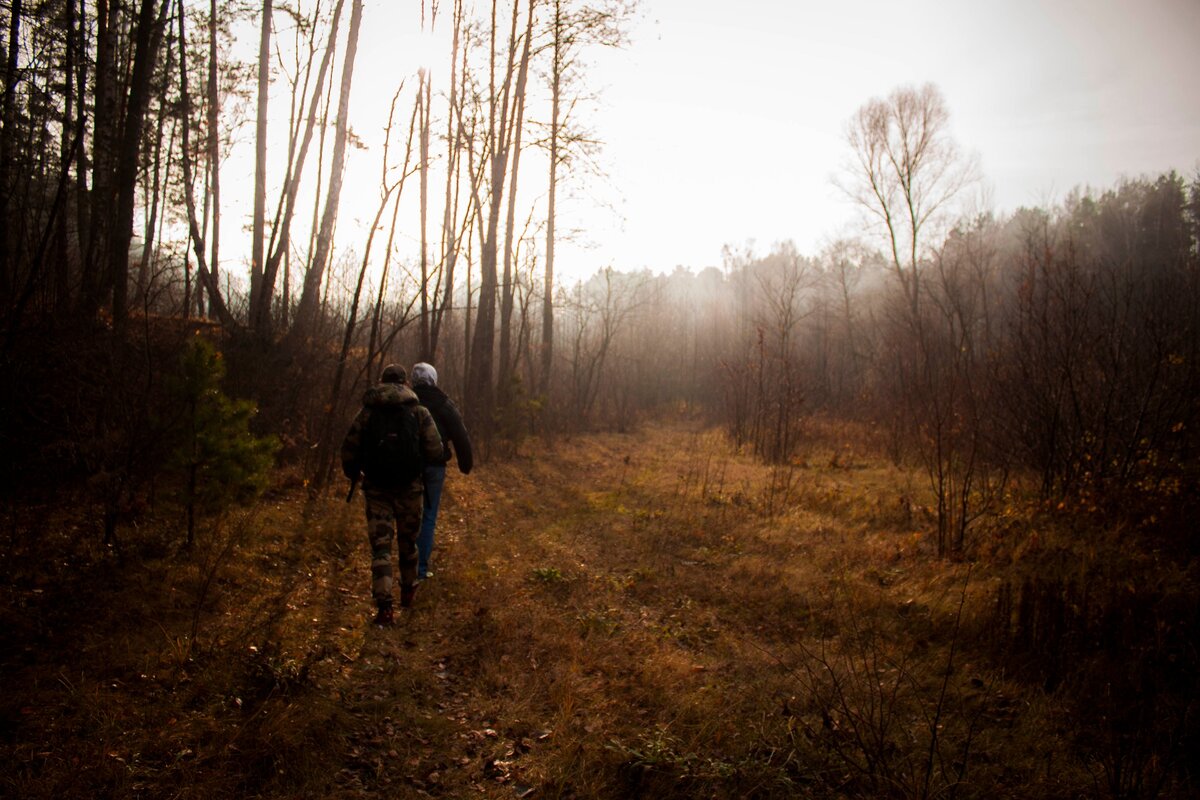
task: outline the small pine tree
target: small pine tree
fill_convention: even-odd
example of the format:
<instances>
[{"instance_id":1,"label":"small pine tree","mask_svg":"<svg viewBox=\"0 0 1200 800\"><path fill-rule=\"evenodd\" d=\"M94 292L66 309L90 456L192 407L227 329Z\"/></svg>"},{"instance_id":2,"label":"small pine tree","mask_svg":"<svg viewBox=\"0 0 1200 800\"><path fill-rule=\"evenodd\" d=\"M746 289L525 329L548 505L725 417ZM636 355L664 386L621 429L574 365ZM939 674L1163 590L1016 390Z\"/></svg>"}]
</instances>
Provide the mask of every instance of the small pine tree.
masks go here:
<instances>
[{"instance_id":1,"label":"small pine tree","mask_svg":"<svg viewBox=\"0 0 1200 800\"><path fill-rule=\"evenodd\" d=\"M219 387L225 373L221 353L206 340L196 336L187 347L181 362L181 372L172 390L182 412L171 463L173 470L182 477L181 500L187 512L187 545L194 544L196 515L217 513L231 504L248 502L258 497L266 487L278 442L274 436L259 437L250 432L249 423L258 410L253 402L228 398Z\"/></svg>"}]
</instances>

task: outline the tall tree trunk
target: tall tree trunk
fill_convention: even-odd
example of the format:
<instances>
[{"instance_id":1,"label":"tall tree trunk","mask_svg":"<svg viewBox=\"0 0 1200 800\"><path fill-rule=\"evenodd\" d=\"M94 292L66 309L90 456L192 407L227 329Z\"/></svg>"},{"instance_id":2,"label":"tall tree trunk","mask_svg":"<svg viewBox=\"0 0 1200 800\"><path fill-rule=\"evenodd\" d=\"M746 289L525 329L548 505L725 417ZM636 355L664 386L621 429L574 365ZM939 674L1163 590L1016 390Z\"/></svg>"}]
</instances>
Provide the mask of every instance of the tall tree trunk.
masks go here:
<instances>
[{"instance_id":1,"label":"tall tree trunk","mask_svg":"<svg viewBox=\"0 0 1200 800\"><path fill-rule=\"evenodd\" d=\"M87 248L90 237L91 221L86 161L83 155L86 151L85 141L87 132L87 79L89 60L86 55L88 51L87 42L88 29L86 9L86 0L80 0L76 25L75 45L76 67L75 94L77 98L75 123L79 149L75 164L76 256L81 274L86 272Z\"/></svg>"},{"instance_id":2,"label":"tall tree trunk","mask_svg":"<svg viewBox=\"0 0 1200 800\"><path fill-rule=\"evenodd\" d=\"M369 337L367 352L367 358L364 369L368 376L375 374L374 363L376 356L381 356L381 362L384 348L381 334L384 303L390 270L392 252L398 217L400 194L397 192L393 207L387 244L385 248L384 261L372 316L372 325Z\"/></svg>"},{"instance_id":3,"label":"tall tree trunk","mask_svg":"<svg viewBox=\"0 0 1200 800\"><path fill-rule=\"evenodd\" d=\"M266 205L266 181L269 81L269 62L271 55L272 0L264 0L261 25L257 88L255 180L252 228L250 300L251 324L257 325L255 310L261 302L260 296L263 290L264 260L264 240Z\"/></svg>"},{"instance_id":4,"label":"tall tree trunk","mask_svg":"<svg viewBox=\"0 0 1200 800\"><path fill-rule=\"evenodd\" d=\"M442 229L442 272L440 277L442 298L433 312L430 342L431 355L436 356L444 314L452 305L455 267L461 240L455 228L457 220L461 181L456 179L460 162L459 150L462 144L463 128L461 105L466 94L465 80L467 75L464 52L463 84L461 91L456 88L456 74L462 19L462 0L456 0L454 12L447 126L447 147L446 190ZM463 230L468 226L464 219Z\"/></svg>"},{"instance_id":5,"label":"tall tree trunk","mask_svg":"<svg viewBox=\"0 0 1200 800\"><path fill-rule=\"evenodd\" d=\"M122 325L127 315L129 252L132 232L137 179L143 134L143 126L157 54L163 37L166 20L167 2L156 8L156 0L142 0L134 40L135 48L128 103L121 133L121 144L117 165L117 193L116 216L112 232L107 282L111 287L113 297L112 308L114 323L118 326Z\"/></svg>"},{"instance_id":6,"label":"tall tree trunk","mask_svg":"<svg viewBox=\"0 0 1200 800\"><path fill-rule=\"evenodd\" d=\"M157 117L153 161L151 168L151 184L148 188L148 197L143 199L148 210L143 229L143 245L135 284L136 292L135 296L144 302L146 293L149 287L151 254L154 245L160 195L162 183L162 143L165 124L165 110L161 105ZM170 52L168 49L168 61Z\"/></svg>"},{"instance_id":7,"label":"tall tree trunk","mask_svg":"<svg viewBox=\"0 0 1200 800\"><path fill-rule=\"evenodd\" d=\"M507 404L509 399L507 395L512 367L512 354L511 331L514 287L513 246L517 189L521 151L526 86L533 30L534 0L529 0L525 39L516 86L514 115L512 126L512 160L505 230L503 283L501 291L501 312L498 383L505 395L503 402Z\"/></svg>"},{"instance_id":8,"label":"tall tree trunk","mask_svg":"<svg viewBox=\"0 0 1200 800\"><path fill-rule=\"evenodd\" d=\"M206 248L203 233L197 217L193 193L194 185L194 175L190 152L190 130L191 110L190 93L188 88L185 20L185 9L180 1L178 18L180 65L181 125L181 163L184 181L183 191L189 226L189 238L197 260L196 271L197 286L204 286L212 309L224 325L233 327L235 322L221 295L219 285L208 269L206 259ZM188 298L185 315L190 314L190 304L194 298ZM195 295L201 295L198 290Z\"/></svg>"},{"instance_id":9,"label":"tall tree trunk","mask_svg":"<svg viewBox=\"0 0 1200 800\"><path fill-rule=\"evenodd\" d=\"M83 256L83 290L80 300L83 313L90 316L101 305L105 270L103 260L107 253L106 241L109 234L114 187L114 157L117 150L117 129L118 119L116 50L117 46L117 0L98 0L96 15L96 45L94 91L92 166L92 183L88 216L88 233Z\"/></svg>"},{"instance_id":10,"label":"tall tree trunk","mask_svg":"<svg viewBox=\"0 0 1200 800\"><path fill-rule=\"evenodd\" d=\"M327 262L330 256L333 229L336 220L342 185L348 126L349 102L363 6L362 0L353 0L348 40L343 69L330 182L314 256L306 271L303 289L292 332L297 336L313 332L317 319L319 293Z\"/></svg>"},{"instance_id":11,"label":"tall tree trunk","mask_svg":"<svg viewBox=\"0 0 1200 800\"><path fill-rule=\"evenodd\" d=\"M289 267L282 290L285 320L290 302L290 228L294 216L300 182L316 124L317 114L324 91L324 84L336 45L337 35L345 0L338 0L333 12L330 34L318 72L317 83L311 99L303 136L295 164L288 181L284 209L279 226L279 235L274 249L267 258L257 304L251 311L257 332L264 337L270 334L270 314L275 284L281 263Z\"/></svg>"},{"instance_id":12,"label":"tall tree trunk","mask_svg":"<svg viewBox=\"0 0 1200 800\"><path fill-rule=\"evenodd\" d=\"M430 80L428 71L422 69L420 76L420 83L418 89L418 102L420 110L420 156L419 178L420 271L421 277L419 290L420 302L420 356L422 361L434 361L434 356L431 350L430 297L427 231L428 196L429 135L431 122L430 117Z\"/></svg>"},{"instance_id":13,"label":"tall tree trunk","mask_svg":"<svg viewBox=\"0 0 1200 800\"><path fill-rule=\"evenodd\" d=\"M464 383L470 386L470 377L473 373L472 352L470 345L473 341L472 327L473 321L473 295L472 286L473 272L472 268L473 262L471 251L473 238L468 237L467 270L465 285L466 293L466 302L464 316ZM470 226L472 228L481 223L478 213L472 219ZM467 403L471 402L468 396Z\"/></svg>"},{"instance_id":14,"label":"tall tree trunk","mask_svg":"<svg viewBox=\"0 0 1200 800\"><path fill-rule=\"evenodd\" d=\"M0 207L0 295L6 303L10 301L17 281L15 260L10 260L11 238L9 226L9 200L13 192L12 177L12 162L15 140L16 104L20 43L20 25L23 11L21 0L12 0L9 19L7 55L4 67L3 103L0 109Z\"/></svg>"},{"instance_id":15,"label":"tall tree trunk","mask_svg":"<svg viewBox=\"0 0 1200 800\"><path fill-rule=\"evenodd\" d=\"M471 370L468 379L468 413L473 419L473 426L486 440L491 429L494 400L493 365L496 319L499 216L503 202L508 153L509 105L516 52L516 39L519 16L519 4L514 3L503 88L500 97L496 93L495 70L495 31L496 1L492 2L492 40L490 51L489 133L490 185L486 225L481 233L480 276L480 294L472 343Z\"/></svg>"},{"instance_id":16,"label":"tall tree trunk","mask_svg":"<svg viewBox=\"0 0 1200 800\"><path fill-rule=\"evenodd\" d=\"M142 253L139 262L136 284L137 295L141 302L146 302L150 284L153 279L151 272L152 263L158 260L151 256L157 248L156 233L160 225L158 220L160 201L165 193L164 187L168 185L170 173L169 166L174 144L174 129L166 151L166 177L163 176L164 161L162 144L167 114L166 103L160 101L157 115L156 130L149 197L145 202L148 212L144 228ZM162 98L166 97L173 64L173 50L168 46L166 50L162 81L156 88ZM169 15L170 0L164 0L163 14ZM164 15L163 25L165 30L166 19Z\"/></svg>"},{"instance_id":17,"label":"tall tree trunk","mask_svg":"<svg viewBox=\"0 0 1200 800\"><path fill-rule=\"evenodd\" d=\"M220 268L219 257L221 210L220 181L220 100L218 80L217 24L218 6L217 0L210 0L210 10L208 23L209 35L209 56L207 82L208 149L208 156L211 181L212 216L210 269L215 282L219 283Z\"/></svg>"},{"instance_id":18,"label":"tall tree trunk","mask_svg":"<svg viewBox=\"0 0 1200 800\"><path fill-rule=\"evenodd\" d=\"M75 77L76 63L76 12L74 0L65 0L63 12L63 20L65 44L63 71L63 121L60 142L60 161L64 169L69 169L74 143L78 138L75 109L76 99ZM60 311L66 311L70 302L70 256L68 218L67 210L63 209L57 218L55 237L55 274L54 307ZM82 95L78 101L82 105Z\"/></svg>"},{"instance_id":19,"label":"tall tree trunk","mask_svg":"<svg viewBox=\"0 0 1200 800\"><path fill-rule=\"evenodd\" d=\"M555 231L557 178L562 69L563 61L563 41L562 0L554 0L551 83L551 111L548 200L546 230L545 277L543 291L543 315L539 395L548 398L551 388L554 341L554 307Z\"/></svg>"},{"instance_id":20,"label":"tall tree trunk","mask_svg":"<svg viewBox=\"0 0 1200 800\"><path fill-rule=\"evenodd\" d=\"M311 263L315 252L317 239L320 229L320 223L323 199L323 195L326 190L324 180L325 172L326 147L328 135L330 112L333 103L332 96L332 80L327 89L326 95L323 99L320 114L319 133L317 139L316 181L312 194L314 201L312 205L308 240L304 258L306 263Z\"/></svg>"}]
</instances>

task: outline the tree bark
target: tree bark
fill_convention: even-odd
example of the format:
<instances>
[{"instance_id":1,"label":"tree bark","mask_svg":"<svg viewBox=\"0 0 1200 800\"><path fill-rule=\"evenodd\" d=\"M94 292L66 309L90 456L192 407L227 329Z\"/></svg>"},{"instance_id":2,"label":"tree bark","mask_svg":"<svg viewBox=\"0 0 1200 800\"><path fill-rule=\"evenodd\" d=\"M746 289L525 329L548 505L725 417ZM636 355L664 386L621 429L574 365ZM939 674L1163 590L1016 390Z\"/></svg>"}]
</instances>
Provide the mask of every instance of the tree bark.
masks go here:
<instances>
[{"instance_id":1,"label":"tree bark","mask_svg":"<svg viewBox=\"0 0 1200 800\"><path fill-rule=\"evenodd\" d=\"M552 45L550 142L548 200L546 230L545 276L543 291L543 308L540 381L537 393L548 398L551 388L554 341L554 305L555 233L559 127L563 49L562 0L554 0L554 11Z\"/></svg>"},{"instance_id":2,"label":"tree bark","mask_svg":"<svg viewBox=\"0 0 1200 800\"><path fill-rule=\"evenodd\" d=\"M159 201L162 185L162 143L166 116L165 109L160 105L156 123L156 134L154 140L154 153L151 168L151 185L148 190L149 196L144 201L148 209L143 230L143 243L135 286L135 296L144 302L150 279L151 252L153 248L158 215ZM169 149L166 158L171 158ZM168 61L171 52L168 48Z\"/></svg>"},{"instance_id":3,"label":"tree bark","mask_svg":"<svg viewBox=\"0 0 1200 800\"><path fill-rule=\"evenodd\" d=\"M422 361L432 361L434 357L431 351L430 297L427 231L428 197L429 136L430 126L430 78L428 72L422 68L418 90L418 104L420 111L420 171L419 175L420 273L421 277L419 290L420 304L420 355Z\"/></svg>"},{"instance_id":4,"label":"tree bark","mask_svg":"<svg viewBox=\"0 0 1200 800\"><path fill-rule=\"evenodd\" d=\"M75 148L74 142L78 140L78 131L75 121L76 90L75 85L76 55L76 12L74 0L65 0L63 12L65 46L63 70L63 121L60 142L60 162L65 170L69 170ZM60 311L69 308L70 290L68 214L64 208L57 218L55 237L55 274L54 307ZM62 175L64 186L68 176ZM83 104L81 95L78 103Z\"/></svg>"},{"instance_id":5,"label":"tree bark","mask_svg":"<svg viewBox=\"0 0 1200 800\"><path fill-rule=\"evenodd\" d=\"M269 87L269 61L271 56L272 0L263 0L257 82L255 181L252 228L250 302L252 324L256 322L254 309L258 307L263 289L264 263L264 244L266 201L267 148Z\"/></svg>"},{"instance_id":6,"label":"tree bark","mask_svg":"<svg viewBox=\"0 0 1200 800\"><path fill-rule=\"evenodd\" d=\"M209 33L209 58L207 79L208 157L211 180L212 217L210 269L214 280L219 285L220 264L219 259L221 216L220 177L220 100L218 80L217 26L218 4L217 0L210 0L210 10L208 23Z\"/></svg>"},{"instance_id":7,"label":"tree bark","mask_svg":"<svg viewBox=\"0 0 1200 800\"><path fill-rule=\"evenodd\" d=\"M18 80L20 25L22 14L22 0L12 0L9 22L7 56L5 60L3 102L0 114L2 125L0 132L0 296L8 301L17 282L14 267L14 261L10 260L11 239L9 227L9 200L13 191L12 178L12 157L16 135L15 127L16 115L16 92Z\"/></svg>"},{"instance_id":8,"label":"tree bark","mask_svg":"<svg viewBox=\"0 0 1200 800\"><path fill-rule=\"evenodd\" d=\"M349 103L363 6L362 0L353 0L352 10L342 77L330 181L314 255L307 269L292 334L298 336L313 332L318 316L318 303L320 288L330 253L334 226L336 221L343 179L345 152L348 130Z\"/></svg>"},{"instance_id":9,"label":"tree bark","mask_svg":"<svg viewBox=\"0 0 1200 800\"><path fill-rule=\"evenodd\" d=\"M466 52L464 47L461 89L456 89L456 72L463 13L461 0L456 0L455 6L450 79L450 94L447 122L447 164L446 191L442 230L443 255L441 281L441 300L433 311L431 328L430 347L431 355L436 357L442 324L446 312L452 306L455 269L462 236L468 227L469 214L464 220L461 229L456 229L461 182L456 179L461 161L459 151L463 141L463 119L461 111L466 93ZM473 174L468 177L474 181Z\"/></svg>"},{"instance_id":10,"label":"tree bark","mask_svg":"<svg viewBox=\"0 0 1200 800\"><path fill-rule=\"evenodd\" d=\"M185 9L180 1L178 18L180 65L181 125L181 163L184 181L183 191L189 226L189 238L197 260L196 271L197 284L204 286L212 309L223 324L234 328L235 322L221 295L219 285L207 268L204 237L197 218L193 193L194 177L190 153L190 128L191 110L190 93L188 88L185 22ZM190 296L185 307L185 316L190 314Z\"/></svg>"},{"instance_id":11,"label":"tree bark","mask_svg":"<svg viewBox=\"0 0 1200 800\"><path fill-rule=\"evenodd\" d=\"M503 284L501 294L501 314L498 383L506 395L503 402L508 403L507 395L512 364L511 325L512 321L514 288L513 281L513 245L515 221L515 210L521 150L526 87L533 29L534 0L529 1L524 46L516 86L514 116L512 126L512 161L505 229Z\"/></svg>"},{"instance_id":12,"label":"tree bark","mask_svg":"<svg viewBox=\"0 0 1200 800\"><path fill-rule=\"evenodd\" d=\"M154 0L142 0L134 37L135 47L127 110L121 132L121 144L117 165L117 194L116 215L111 242L107 282L112 292L112 315L116 326L122 325L127 315L129 254L132 232L137 179L143 132L143 125L149 98L151 81L166 22L167 1L158 9Z\"/></svg>"},{"instance_id":13,"label":"tree bark","mask_svg":"<svg viewBox=\"0 0 1200 800\"><path fill-rule=\"evenodd\" d=\"M108 0L98 0L96 15L96 42L93 128L92 173L87 236L83 257L83 291L81 295L81 312L88 317L102 305L105 267L104 259L107 254L107 238L111 232L115 169L114 158L118 148L116 131L118 120L116 48L117 4Z\"/></svg>"},{"instance_id":14,"label":"tree bark","mask_svg":"<svg viewBox=\"0 0 1200 800\"><path fill-rule=\"evenodd\" d=\"M333 12L330 35L318 72L317 83L311 99L304 134L294 168L287 185L284 209L279 226L279 235L274 249L267 258L257 304L251 308L255 329L261 337L269 336L271 327L270 314L275 284L281 264L286 263L290 265L289 251L291 246L290 229L294 215L300 181L316 123L317 113L324 90L324 83L335 46L344 0L338 0ZM286 304L290 294L290 273L285 278L283 293L286 314Z\"/></svg>"},{"instance_id":15,"label":"tree bark","mask_svg":"<svg viewBox=\"0 0 1200 800\"><path fill-rule=\"evenodd\" d=\"M86 165L83 156L87 131L87 70L89 61L87 57L87 30L86 0L80 0L76 22L76 32L73 38L75 49L75 95L77 99L75 124L79 155L75 160L75 210L77 253L81 272L85 269L87 244L90 239L91 220ZM74 9L73 0L69 0L69 6Z\"/></svg>"},{"instance_id":16,"label":"tree bark","mask_svg":"<svg viewBox=\"0 0 1200 800\"><path fill-rule=\"evenodd\" d=\"M471 368L468 378L468 413L473 419L473 430L480 430L482 438L486 439L492 426L492 415L494 402L493 364L497 291L498 233L500 211L503 203L508 154L509 107L516 53L516 38L519 16L519 5L514 3L504 81L501 95L497 96L495 81L495 19L496 3L492 2L492 34L489 88L490 103L488 140L490 165L490 190L486 225L481 231L480 276L480 293L471 348Z\"/></svg>"}]
</instances>

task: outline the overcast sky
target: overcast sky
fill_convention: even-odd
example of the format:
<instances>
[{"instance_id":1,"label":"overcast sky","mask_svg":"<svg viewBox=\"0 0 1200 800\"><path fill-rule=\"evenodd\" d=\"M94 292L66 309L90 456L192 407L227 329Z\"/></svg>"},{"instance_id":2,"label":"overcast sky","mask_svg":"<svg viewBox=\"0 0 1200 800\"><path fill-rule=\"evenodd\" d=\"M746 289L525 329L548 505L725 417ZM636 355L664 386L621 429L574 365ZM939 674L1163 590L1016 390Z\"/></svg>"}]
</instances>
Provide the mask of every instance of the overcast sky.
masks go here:
<instances>
[{"instance_id":1,"label":"overcast sky","mask_svg":"<svg viewBox=\"0 0 1200 800\"><path fill-rule=\"evenodd\" d=\"M1200 164L1200 0L1009 0L981 3L946 0L875 0L803 1L645 0L628 48L599 56L593 79L604 91L595 126L606 142L603 162L611 177L606 187L591 181L588 192L614 204L620 215L571 207L595 248L562 248L563 269L587 275L597 267L670 269L677 264L697 268L720 263L722 245L755 241L760 252L778 240L793 239L805 253L815 254L826 239L846 231L854 213L829 181L849 154L843 139L844 124L860 105L901 85L932 82L941 88L950 110L953 135L965 150L977 152L996 210L1056 202L1077 185L1107 187L1119 179L1174 168L1191 174Z\"/></svg>"},{"instance_id":2,"label":"overcast sky","mask_svg":"<svg viewBox=\"0 0 1200 800\"><path fill-rule=\"evenodd\" d=\"M559 231L580 230L577 240L558 242L556 270L565 283L607 266L623 270L719 267L724 244L741 248L753 240L759 253L788 238L811 256L833 237L858 233L855 211L830 181L850 156L843 137L847 121L861 105L900 86L932 82L940 88L950 110L952 133L963 150L977 154L994 210L1058 203L1075 186L1109 187L1119 179L1175 169L1192 176L1200 165L1200 0L820 0L643 0L626 48L593 52L588 80L601 99L584 113L604 147L599 159L609 178L575 181L575 199L560 194ZM447 24L433 40L419 37L419 3L367 0L350 114L355 132L370 147L350 151L338 225L338 250L357 259L378 201L382 133L390 100L402 79L412 94L417 62L430 61L437 93L444 92ZM521 207L544 218L546 155L531 149L521 159ZM226 192L233 215L249 220L253 150L247 144L223 168L231 186L243 175L246 190ZM403 259L414 260L419 240L412 208L403 213L396 240ZM223 248L231 262L247 262L249 247ZM239 39L257 46L257 28L251 25ZM272 100L272 113L287 115L283 98ZM404 99L399 112L406 130L410 99ZM415 187L409 188L404 202L416 203ZM277 118L272 129L277 137L285 130ZM228 236L242 233L230 223Z\"/></svg>"}]
</instances>

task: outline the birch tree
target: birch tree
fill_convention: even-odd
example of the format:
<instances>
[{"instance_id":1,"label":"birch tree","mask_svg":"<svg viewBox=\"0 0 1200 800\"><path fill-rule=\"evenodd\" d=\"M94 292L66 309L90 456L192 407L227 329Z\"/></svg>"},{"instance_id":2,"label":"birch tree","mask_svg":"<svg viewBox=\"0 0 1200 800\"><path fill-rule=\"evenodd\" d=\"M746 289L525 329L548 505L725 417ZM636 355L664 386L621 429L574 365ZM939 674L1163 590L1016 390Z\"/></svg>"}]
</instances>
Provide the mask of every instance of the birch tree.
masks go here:
<instances>
[{"instance_id":1,"label":"birch tree","mask_svg":"<svg viewBox=\"0 0 1200 800\"><path fill-rule=\"evenodd\" d=\"M550 0L549 17L549 49L551 62L548 76L551 98L551 109L546 146L549 154L548 203L546 225L546 249L542 316L540 394L546 395L550 392L554 345L555 246L560 169L568 164L575 151L593 145L595 140L574 130L571 114L580 95L578 60L584 47L593 44L616 46L624 40L622 25L633 13L637 3L626 0L609 0L600 3L565 0Z\"/></svg>"}]
</instances>

